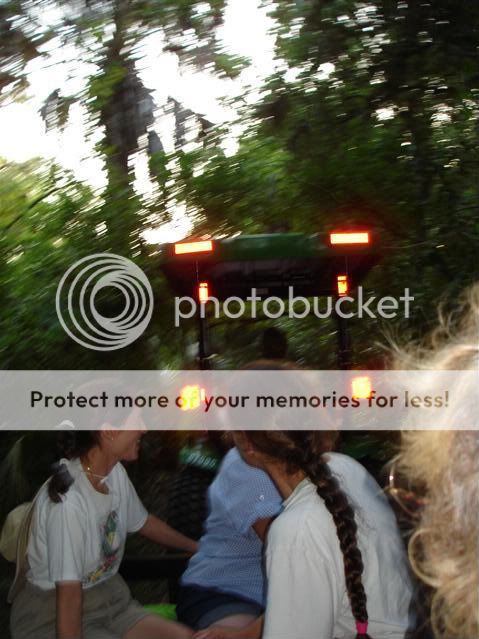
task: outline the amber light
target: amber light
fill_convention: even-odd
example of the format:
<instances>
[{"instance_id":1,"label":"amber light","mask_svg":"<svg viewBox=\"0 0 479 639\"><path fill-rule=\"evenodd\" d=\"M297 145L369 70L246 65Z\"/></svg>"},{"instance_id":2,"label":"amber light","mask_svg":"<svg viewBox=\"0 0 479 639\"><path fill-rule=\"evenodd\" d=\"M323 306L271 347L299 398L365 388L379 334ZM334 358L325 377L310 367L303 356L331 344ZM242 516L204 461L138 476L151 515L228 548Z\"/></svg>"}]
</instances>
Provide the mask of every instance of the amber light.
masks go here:
<instances>
[{"instance_id":1,"label":"amber light","mask_svg":"<svg viewBox=\"0 0 479 639\"><path fill-rule=\"evenodd\" d=\"M331 245L364 244L370 244L370 236L369 232L334 232L330 234L330 241Z\"/></svg>"},{"instance_id":2,"label":"amber light","mask_svg":"<svg viewBox=\"0 0 479 639\"><path fill-rule=\"evenodd\" d=\"M338 275L337 278L337 292L338 296L342 297L347 295L349 291L349 284L347 275Z\"/></svg>"},{"instance_id":3,"label":"amber light","mask_svg":"<svg viewBox=\"0 0 479 639\"><path fill-rule=\"evenodd\" d=\"M180 392L179 397L178 403L182 411L194 410L200 407L201 403L205 402L206 393L205 389L197 385L187 385L182 388Z\"/></svg>"},{"instance_id":4,"label":"amber light","mask_svg":"<svg viewBox=\"0 0 479 639\"><path fill-rule=\"evenodd\" d=\"M198 299L200 303L206 303L210 297L209 292L209 286L207 282L201 282L198 286Z\"/></svg>"},{"instance_id":5,"label":"amber light","mask_svg":"<svg viewBox=\"0 0 479 639\"><path fill-rule=\"evenodd\" d=\"M370 378L367 376L360 376L352 379L352 399L369 399L372 395L372 386Z\"/></svg>"},{"instance_id":6,"label":"amber light","mask_svg":"<svg viewBox=\"0 0 479 639\"><path fill-rule=\"evenodd\" d=\"M196 253L213 252L213 243L210 239L206 241L187 242L181 243L176 243L174 246L174 251L176 255L188 254L192 253Z\"/></svg>"}]
</instances>

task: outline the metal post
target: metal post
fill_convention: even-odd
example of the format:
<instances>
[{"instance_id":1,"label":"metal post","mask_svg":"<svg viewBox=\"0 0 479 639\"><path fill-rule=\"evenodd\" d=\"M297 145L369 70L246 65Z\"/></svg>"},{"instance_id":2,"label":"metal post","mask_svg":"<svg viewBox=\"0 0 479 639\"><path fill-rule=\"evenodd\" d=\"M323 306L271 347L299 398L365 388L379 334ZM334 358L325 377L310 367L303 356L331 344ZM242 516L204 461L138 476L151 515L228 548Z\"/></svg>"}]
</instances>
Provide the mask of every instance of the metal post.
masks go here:
<instances>
[{"instance_id":1,"label":"metal post","mask_svg":"<svg viewBox=\"0 0 479 639\"><path fill-rule=\"evenodd\" d=\"M200 370L210 370L209 354L208 331L208 326L206 316L206 305L202 303L198 294L198 333L199 353L198 362ZM200 270L198 261L196 261L195 267L196 271L197 293L200 281Z\"/></svg>"},{"instance_id":2,"label":"metal post","mask_svg":"<svg viewBox=\"0 0 479 639\"><path fill-rule=\"evenodd\" d=\"M199 320L199 366L200 370L209 370L210 368L209 356L208 333L208 326L206 317L201 317L201 311L200 309L198 318ZM201 304L200 307L201 310Z\"/></svg>"},{"instance_id":3,"label":"metal post","mask_svg":"<svg viewBox=\"0 0 479 639\"><path fill-rule=\"evenodd\" d=\"M349 332L349 328L345 318L336 312L335 313L338 335L338 368L341 370L347 370L351 369L351 342Z\"/></svg>"}]
</instances>

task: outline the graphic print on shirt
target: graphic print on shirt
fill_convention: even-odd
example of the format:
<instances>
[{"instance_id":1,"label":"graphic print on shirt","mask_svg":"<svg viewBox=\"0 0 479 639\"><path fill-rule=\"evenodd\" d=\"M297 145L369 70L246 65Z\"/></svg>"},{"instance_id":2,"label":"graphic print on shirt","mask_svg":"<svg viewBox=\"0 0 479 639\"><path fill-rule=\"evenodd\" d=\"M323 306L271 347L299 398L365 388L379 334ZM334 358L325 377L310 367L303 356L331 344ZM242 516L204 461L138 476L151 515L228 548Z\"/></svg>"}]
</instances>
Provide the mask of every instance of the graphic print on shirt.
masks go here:
<instances>
[{"instance_id":1,"label":"graphic print on shirt","mask_svg":"<svg viewBox=\"0 0 479 639\"><path fill-rule=\"evenodd\" d=\"M105 522L101 527L101 551L103 559L102 563L93 571L89 573L83 581L84 585L90 585L94 584L108 576L119 561L120 556L121 546L118 534L118 514L116 510L112 510L109 514Z\"/></svg>"}]
</instances>

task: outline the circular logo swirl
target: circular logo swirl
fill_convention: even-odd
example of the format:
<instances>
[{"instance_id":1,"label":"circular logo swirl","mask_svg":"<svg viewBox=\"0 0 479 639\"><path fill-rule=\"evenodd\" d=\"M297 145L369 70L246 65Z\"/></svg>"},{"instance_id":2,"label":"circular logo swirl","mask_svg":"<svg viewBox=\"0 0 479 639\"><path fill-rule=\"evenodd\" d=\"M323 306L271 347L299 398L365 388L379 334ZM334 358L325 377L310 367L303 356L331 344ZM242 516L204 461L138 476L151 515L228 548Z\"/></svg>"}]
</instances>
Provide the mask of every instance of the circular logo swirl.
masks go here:
<instances>
[{"instance_id":1,"label":"circular logo swirl","mask_svg":"<svg viewBox=\"0 0 479 639\"><path fill-rule=\"evenodd\" d=\"M124 348L136 340L144 331L148 325L153 311L153 294L151 286L144 272L133 262L119 255L107 253L99 253L80 259L69 268L63 276L58 286L56 294L56 310L59 321L68 335L78 343L87 348L99 351L110 351ZM100 297L116 292L115 299L119 298L118 291L122 296L122 310L115 316L104 316L97 307L101 305ZM117 289L109 292L105 289Z\"/></svg>"}]
</instances>

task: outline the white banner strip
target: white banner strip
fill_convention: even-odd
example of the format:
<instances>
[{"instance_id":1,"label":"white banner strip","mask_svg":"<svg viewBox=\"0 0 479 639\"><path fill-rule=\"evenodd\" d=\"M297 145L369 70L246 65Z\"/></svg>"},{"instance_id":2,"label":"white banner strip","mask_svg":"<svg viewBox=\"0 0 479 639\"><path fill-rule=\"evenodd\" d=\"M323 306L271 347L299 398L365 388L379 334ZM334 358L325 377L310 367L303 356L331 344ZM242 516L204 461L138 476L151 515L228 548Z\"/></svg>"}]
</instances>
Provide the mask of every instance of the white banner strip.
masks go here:
<instances>
[{"instance_id":1,"label":"white banner strip","mask_svg":"<svg viewBox=\"0 0 479 639\"><path fill-rule=\"evenodd\" d=\"M190 371L0 371L0 430L98 429L107 426L135 429L143 426L150 430L264 430L268 429L295 430L371 430L438 429L474 430L479 426L478 371L318 371L288 370Z\"/></svg>"}]
</instances>

